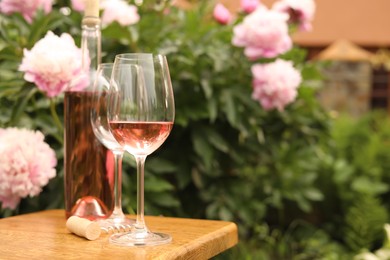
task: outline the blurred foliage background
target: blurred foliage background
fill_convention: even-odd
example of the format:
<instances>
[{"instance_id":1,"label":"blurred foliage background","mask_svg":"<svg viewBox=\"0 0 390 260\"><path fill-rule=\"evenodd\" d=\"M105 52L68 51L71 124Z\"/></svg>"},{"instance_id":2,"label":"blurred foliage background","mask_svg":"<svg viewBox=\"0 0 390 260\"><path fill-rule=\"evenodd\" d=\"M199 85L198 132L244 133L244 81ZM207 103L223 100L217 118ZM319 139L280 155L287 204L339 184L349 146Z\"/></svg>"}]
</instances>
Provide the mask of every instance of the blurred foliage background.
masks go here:
<instances>
[{"instance_id":1,"label":"blurred foliage background","mask_svg":"<svg viewBox=\"0 0 390 260\"><path fill-rule=\"evenodd\" d=\"M124 52L157 52L167 55L175 94L176 118L174 129L165 144L147 159L145 178L146 214L160 214L168 216L229 220L238 224L240 239L239 245L215 258L220 259L351 259L361 251L378 249L382 246L385 236L383 225L389 221L390 122L387 115L373 112L357 119L346 116L332 118L319 105L315 95L321 86L321 64L307 61L305 50L297 46L283 56L301 70L303 80L297 100L282 112L264 110L252 98L250 63L238 48L231 45L232 26L221 26L212 19L211 4L201 4L190 10L171 8L168 15L153 1L146 1L139 9L141 19L139 23L130 27L123 27L115 22L102 30L103 62L111 62L116 54ZM15 126L41 130L52 148L56 150L58 160L57 175L38 197L24 199L16 211L1 210L2 217L53 208L63 208L63 154L62 133L53 123L52 114L56 111L62 120L63 108L62 97L49 101L34 85L23 80L23 74L17 71L25 48L29 49L50 30L58 34L65 32L71 33L79 46L82 14L74 12L64 16L62 7L70 5L67 1L58 1L49 15L39 14L31 25L19 15L0 16L0 127ZM125 158L123 182L123 207L129 214L134 212L136 200L134 161L128 154Z\"/></svg>"}]
</instances>

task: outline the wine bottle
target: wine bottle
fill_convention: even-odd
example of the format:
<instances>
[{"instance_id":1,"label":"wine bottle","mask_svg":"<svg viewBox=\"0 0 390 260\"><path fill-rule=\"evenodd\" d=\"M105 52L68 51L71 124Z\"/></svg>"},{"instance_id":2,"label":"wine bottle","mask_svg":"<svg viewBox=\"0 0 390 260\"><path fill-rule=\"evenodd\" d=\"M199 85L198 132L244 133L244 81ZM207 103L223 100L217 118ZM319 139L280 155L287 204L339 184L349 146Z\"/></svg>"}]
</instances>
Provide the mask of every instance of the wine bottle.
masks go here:
<instances>
[{"instance_id":1,"label":"wine bottle","mask_svg":"<svg viewBox=\"0 0 390 260\"><path fill-rule=\"evenodd\" d=\"M65 90L64 103L64 122L65 126L64 143L64 180L65 210L67 219L73 215L93 220L109 217L114 207L113 194L113 179L114 169L113 156L110 156L111 151L105 148L96 138L93 132L90 120L90 113L92 98L92 85L97 67L100 62L101 44L101 34L99 12L99 0L86 0L86 7L82 23L82 38L81 43L83 68L89 72L89 86L81 91L69 89Z\"/></svg>"}]
</instances>

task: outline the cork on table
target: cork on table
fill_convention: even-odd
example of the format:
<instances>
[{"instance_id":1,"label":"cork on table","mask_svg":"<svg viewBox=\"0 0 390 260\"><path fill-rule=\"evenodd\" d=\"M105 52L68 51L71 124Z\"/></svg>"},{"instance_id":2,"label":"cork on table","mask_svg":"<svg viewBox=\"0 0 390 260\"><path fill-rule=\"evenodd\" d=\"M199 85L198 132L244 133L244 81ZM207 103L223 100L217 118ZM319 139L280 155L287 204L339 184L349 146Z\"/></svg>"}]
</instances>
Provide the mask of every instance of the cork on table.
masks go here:
<instances>
[{"instance_id":1,"label":"cork on table","mask_svg":"<svg viewBox=\"0 0 390 260\"><path fill-rule=\"evenodd\" d=\"M64 210L49 210L0 219L0 255L6 259L92 259L168 259L208 259L232 247L238 243L237 224L225 221L178 218L150 216L146 216L146 222L151 230L167 233L172 236L172 243L165 245L146 247L125 247L113 245L108 242L109 234L102 233L98 239L91 241L73 234L66 228L66 222Z\"/></svg>"}]
</instances>

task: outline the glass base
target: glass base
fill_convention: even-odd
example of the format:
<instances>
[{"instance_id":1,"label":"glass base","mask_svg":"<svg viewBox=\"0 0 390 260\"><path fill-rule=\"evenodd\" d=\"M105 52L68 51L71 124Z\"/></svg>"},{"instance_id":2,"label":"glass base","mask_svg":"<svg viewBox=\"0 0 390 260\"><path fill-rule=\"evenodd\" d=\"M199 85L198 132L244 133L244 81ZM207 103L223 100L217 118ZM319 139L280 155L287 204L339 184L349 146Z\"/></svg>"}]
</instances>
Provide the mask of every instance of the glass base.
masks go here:
<instances>
[{"instance_id":1,"label":"glass base","mask_svg":"<svg viewBox=\"0 0 390 260\"><path fill-rule=\"evenodd\" d=\"M98 222L102 230L107 233L120 232L125 232L131 230L131 229L135 223L135 220L126 218L126 217L121 218L115 217L117 218L109 218L101 220Z\"/></svg>"},{"instance_id":2,"label":"glass base","mask_svg":"<svg viewBox=\"0 0 390 260\"><path fill-rule=\"evenodd\" d=\"M109 239L110 243L121 246L150 246L166 244L171 242L172 240L171 236L167 234L159 233L153 233L149 231L145 234L146 233L131 232L119 234L115 234L111 235Z\"/></svg>"}]
</instances>

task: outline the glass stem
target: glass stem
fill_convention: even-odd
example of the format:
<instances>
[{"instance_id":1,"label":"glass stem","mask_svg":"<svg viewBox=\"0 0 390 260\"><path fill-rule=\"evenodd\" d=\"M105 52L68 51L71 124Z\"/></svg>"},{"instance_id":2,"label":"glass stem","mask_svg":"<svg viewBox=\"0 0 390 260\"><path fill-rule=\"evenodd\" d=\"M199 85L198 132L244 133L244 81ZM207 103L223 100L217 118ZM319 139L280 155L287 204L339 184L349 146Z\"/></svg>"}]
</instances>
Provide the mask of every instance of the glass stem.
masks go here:
<instances>
[{"instance_id":1,"label":"glass stem","mask_svg":"<svg viewBox=\"0 0 390 260\"><path fill-rule=\"evenodd\" d=\"M137 233L143 233L147 234L148 230L145 223L144 216L144 168L146 157L147 156L135 156L135 158L137 166L137 214L135 228Z\"/></svg>"},{"instance_id":2,"label":"glass stem","mask_svg":"<svg viewBox=\"0 0 390 260\"><path fill-rule=\"evenodd\" d=\"M114 151L112 151L114 155L114 209L111 218L117 219L121 219L125 217L123 212L122 209L122 198L121 200L122 192L122 162L124 151L118 150Z\"/></svg>"}]
</instances>

